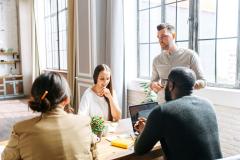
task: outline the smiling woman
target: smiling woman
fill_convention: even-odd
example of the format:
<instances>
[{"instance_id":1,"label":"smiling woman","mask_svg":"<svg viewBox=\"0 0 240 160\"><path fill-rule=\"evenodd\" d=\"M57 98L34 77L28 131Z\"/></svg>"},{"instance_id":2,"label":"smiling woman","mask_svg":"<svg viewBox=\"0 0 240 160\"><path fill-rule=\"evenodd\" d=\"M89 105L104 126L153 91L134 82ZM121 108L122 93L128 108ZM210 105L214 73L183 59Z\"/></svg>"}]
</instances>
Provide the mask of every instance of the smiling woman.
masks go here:
<instances>
[{"instance_id":1,"label":"smiling woman","mask_svg":"<svg viewBox=\"0 0 240 160\"><path fill-rule=\"evenodd\" d=\"M103 120L115 121L119 120L121 117L121 111L120 111L115 91L113 90L112 83L112 79L111 72L110 68L106 65L105 64L101 64L96 67L93 75L94 85L86 90L83 95L80 103L79 110L80 114L89 115L90 117L99 116L103 117L105 119Z\"/></svg>"}]
</instances>

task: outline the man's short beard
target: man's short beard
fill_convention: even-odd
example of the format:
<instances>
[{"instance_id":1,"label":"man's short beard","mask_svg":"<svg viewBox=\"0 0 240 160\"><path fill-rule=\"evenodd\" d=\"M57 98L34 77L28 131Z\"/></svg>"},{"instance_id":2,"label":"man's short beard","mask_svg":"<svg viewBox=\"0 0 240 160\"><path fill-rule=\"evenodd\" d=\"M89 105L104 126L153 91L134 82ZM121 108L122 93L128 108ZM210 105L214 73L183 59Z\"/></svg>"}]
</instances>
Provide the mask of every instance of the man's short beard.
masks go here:
<instances>
[{"instance_id":1,"label":"man's short beard","mask_svg":"<svg viewBox=\"0 0 240 160\"><path fill-rule=\"evenodd\" d=\"M168 86L166 86L165 91L165 98L166 102L173 100L172 99L171 94L168 88Z\"/></svg>"},{"instance_id":2,"label":"man's short beard","mask_svg":"<svg viewBox=\"0 0 240 160\"><path fill-rule=\"evenodd\" d=\"M168 50L169 49L169 45L164 45L164 47L161 46L162 50Z\"/></svg>"}]
</instances>

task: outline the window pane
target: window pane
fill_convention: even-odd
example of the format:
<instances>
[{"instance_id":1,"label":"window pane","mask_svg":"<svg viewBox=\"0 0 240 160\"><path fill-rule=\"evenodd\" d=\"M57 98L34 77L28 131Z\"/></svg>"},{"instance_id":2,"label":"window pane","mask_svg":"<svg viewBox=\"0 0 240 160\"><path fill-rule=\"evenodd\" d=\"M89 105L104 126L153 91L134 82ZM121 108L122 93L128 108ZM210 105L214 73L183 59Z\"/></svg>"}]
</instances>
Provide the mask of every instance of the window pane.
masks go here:
<instances>
[{"instance_id":1,"label":"window pane","mask_svg":"<svg viewBox=\"0 0 240 160\"><path fill-rule=\"evenodd\" d=\"M51 32L57 32L57 18L58 17L55 16L51 17Z\"/></svg>"},{"instance_id":2,"label":"window pane","mask_svg":"<svg viewBox=\"0 0 240 160\"><path fill-rule=\"evenodd\" d=\"M159 7L155 8L154 8L150 10L150 42L158 42L157 35L157 25L161 23L161 8Z\"/></svg>"},{"instance_id":3,"label":"window pane","mask_svg":"<svg viewBox=\"0 0 240 160\"><path fill-rule=\"evenodd\" d=\"M67 31L64 31L63 38L63 50L67 50Z\"/></svg>"},{"instance_id":4,"label":"window pane","mask_svg":"<svg viewBox=\"0 0 240 160\"><path fill-rule=\"evenodd\" d=\"M58 0L58 11L60 11L66 8L66 0Z\"/></svg>"},{"instance_id":5,"label":"window pane","mask_svg":"<svg viewBox=\"0 0 240 160\"><path fill-rule=\"evenodd\" d=\"M139 7L138 5L139 9L139 10L149 8L149 0L138 0L138 3Z\"/></svg>"},{"instance_id":6,"label":"window pane","mask_svg":"<svg viewBox=\"0 0 240 160\"><path fill-rule=\"evenodd\" d=\"M57 52L58 48L58 39L57 35L58 37L57 33L53 33L52 36L52 45L54 57L53 57L55 61L55 58L59 59L57 58L59 57L55 57L55 52Z\"/></svg>"},{"instance_id":7,"label":"window pane","mask_svg":"<svg viewBox=\"0 0 240 160\"><path fill-rule=\"evenodd\" d=\"M67 68L67 43L66 39L67 33L67 24L66 26L67 20L67 12L66 8L67 4L67 0L48 0L44 1L49 5L45 4L45 11L50 12L51 12L47 18L45 15L45 27L46 31L45 33L46 41L45 39L46 45L46 51L47 55L46 60L47 68L52 69L62 69L66 70ZM58 13L57 11L58 8Z\"/></svg>"},{"instance_id":8,"label":"window pane","mask_svg":"<svg viewBox=\"0 0 240 160\"><path fill-rule=\"evenodd\" d=\"M61 32L63 31L59 32L59 49L60 51L63 50L63 32ZM60 57L61 59L61 56Z\"/></svg>"},{"instance_id":9,"label":"window pane","mask_svg":"<svg viewBox=\"0 0 240 160\"><path fill-rule=\"evenodd\" d=\"M217 43L217 83L235 85L236 73L236 55L237 43L237 39L225 39L223 40L218 40Z\"/></svg>"},{"instance_id":10,"label":"window pane","mask_svg":"<svg viewBox=\"0 0 240 160\"><path fill-rule=\"evenodd\" d=\"M52 58L53 54L52 56L52 50L48 51L50 52L47 52L46 56L47 54L47 68L52 68L53 67L52 64Z\"/></svg>"},{"instance_id":11,"label":"window pane","mask_svg":"<svg viewBox=\"0 0 240 160\"><path fill-rule=\"evenodd\" d=\"M175 26L176 26L176 6L174 5L166 5L166 21L165 19L166 22L171 24Z\"/></svg>"},{"instance_id":12,"label":"window pane","mask_svg":"<svg viewBox=\"0 0 240 160\"><path fill-rule=\"evenodd\" d=\"M208 82L215 83L215 40L211 40L207 41L199 41L199 55L201 62L201 63L203 67L204 73Z\"/></svg>"},{"instance_id":13,"label":"window pane","mask_svg":"<svg viewBox=\"0 0 240 160\"><path fill-rule=\"evenodd\" d=\"M66 11L61 11L63 12L59 12L59 31L66 30Z\"/></svg>"},{"instance_id":14,"label":"window pane","mask_svg":"<svg viewBox=\"0 0 240 160\"><path fill-rule=\"evenodd\" d=\"M177 42L177 46L180 48L188 48L188 43L190 42Z\"/></svg>"},{"instance_id":15,"label":"window pane","mask_svg":"<svg viewBox=\"0 0 240 160\"><path fill-rule=\"evenodd\" d=\"M161 4L161 0L150 0L150 7L160 6Z\"/></svg>"},{"instance_id":16,"label":"window pane","mask_svg":"<svg viewBox=\"0 0 240 160\"><path fill-rule=\"evenodd\" d=\"M45 19L45 35L46 39L45 37L46 45L46 46L49 45L51 45L51 28L50 17L49 17Z\"/></svg>"},{"instance_id":17,"label":"window pane","mask_svg":"<svg viewBox=\"0 0 240 160\"><path fill-rule=\"evenodd\" d=\"M222 1L218 1L218 26L217 37L230 37L237 36L238 20L238 0L225 1L221 0Z\"/></svg>"},{"instance_id":18,"label":"window pane","mask_svg":"<svg viewBox=\"0 0 240 160\"><path fill-rule=\"evenodd\" d=\"M45 0L45 9L44 7L45 11L45 16L49 16L50 14L50 1L49 0Z\"/></svg>"},{"instance_id":19,"label":"window pane","mask_svg":"<svg viewBox=\"0 0 240 160\"><path fill-rule=\"evenodd\" d=\"M165 4L169 3L176 2L176 0L165 0Z\"/></svg>"},{"instance_id":20,"label":"window pane","mask_svg":"<svg viewBox=\"0 0 240 160\"><path fill-rule=\"evenodd\" d=\"M215 37L216 21L216 1L214 0L202 0L198 2L200 3L200 4L199 19L200 19L199 26L199 38L202 39L213 38Z\"/></svg>"},{"instance_id":21,"label":"window pane","mask_svg":"<svg viewBox=\"0 0 240 160\"><path fill-rule=\"evenodd\" d=\"M63 5L64 1L65 0L58 0L58 11L62 11L60 10L64 9L64 3Z\"/></svg>"},{"instance_id":22,"label":"window pane","mask_svg":"<svg viewBox=\"0 0 240 160\"><path fill-rule=\"evenodd\" d=\"M67 46L66 37L66 31L61 31L63 32L59 32L59 47L60 51L65 51L67 47L65 46ZM61 56L60 59L62 58Z\"/></svg>"},{"instance_id":23,"label":"window pane","mask_svg":"<svg viewBox=\"0 0 240 160\"><path fill-rule=\"evenodd\" d=\"M69 7L67 6L68 4L68 0L65 0L64 3L65 4L65 8Z\"/></svg>"},{"instance_id":24,"label":"window pane","mask_svg":"<svg viewBox=\"0 0 240 160\"><path fill-rule=\"evenodd\" d=\"M58 12L57 11L57 0L51 0L51 14Z\"/></svg>"},{"instance_id":25,"label":"window pane","mask_svg":"<svg viewBox=\"0 0 240 160\"><path fill-rule=\"evenodd\" d=\"M143 44L145 45L140 45L139 50L140 63L139 64L139 73L140 77L149 77L149 45Z\"/></svg>"},{"instance_id":26,"label":"window pane","mask_svg":"<svg viewBox=\"0 0 240 160\"><path fill-rule=\"evenodd\" d=\"M45 29L47 34L50 34L51 32L51 28L50 17L49 17L45 19Z\"/></svg>"},{"instance_id":27,"label":"window pane","mask_svg":"<svg viewBox=\"0 0 240 160\"><path fill-rule=\"evenodd\" d=\"M179 40L188 40L189 38L189 26L188 22L189 14L189 1L187 0L188 1L178 2L177 7L177 35L176 39Z\"/></svg>"},{"instance_id":28,"label":"window pane","mask_svg":"<svg viewBox=\"0 0 240 160\"><path fill-rule=\"evenodd\" d=\"M161 52L160 44L158 43L153 43L155 44L150 44L150 75L151 77L152 70L152 66L153 60L156 56L160 54Z\"/></svg>"},{"instance_id":29,"label":"window pane","mask_svg":"<svg viewBox=\"0 0 240 160\"><path fill-rule=\"evenodd\" d=\"M58 52L56 49L53 53L53 68L55 69L59 69L59 68L58 65L59 67L58 60Z\"/></svg>"},{"instance_id":30,"label":"window pane","mask_svg":"<svg viewBox=\"0 0 240 160\"><path fill-rule=\"evenodd\" d=\"M143 10L145 11L140 11L139 14L139 37L140 43L149 43L149 10Z\"/></svg>"},{"instance_id":31,"label":"window pane","mask_svg":"<svg viewBox=\"0 0 240 160\"><path fill-rule=\"evenodd\" d=\"M63 70L67 70L67 55L66 51L60 51L60 58L61 56L60 61L60 69Z\"/></svg>"}]
</instances>

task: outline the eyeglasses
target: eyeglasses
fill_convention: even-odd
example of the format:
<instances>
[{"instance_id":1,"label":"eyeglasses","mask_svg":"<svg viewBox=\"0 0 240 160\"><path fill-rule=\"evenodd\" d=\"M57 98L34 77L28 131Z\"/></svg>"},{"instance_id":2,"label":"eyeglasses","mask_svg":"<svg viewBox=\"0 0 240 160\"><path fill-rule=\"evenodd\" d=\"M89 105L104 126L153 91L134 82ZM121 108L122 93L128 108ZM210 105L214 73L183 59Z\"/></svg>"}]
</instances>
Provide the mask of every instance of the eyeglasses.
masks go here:
<instances>
[{"instance_id":1,"label":"eyeglasses","mask_svg":"<svg viewBox=\"0 0 240 160\"><path fill-rule=\"evenodd\" d=\"M163 87L166 87L168 80L169 79L161 79L161 81L160 82Z\"/></svg>"}]
</instances>

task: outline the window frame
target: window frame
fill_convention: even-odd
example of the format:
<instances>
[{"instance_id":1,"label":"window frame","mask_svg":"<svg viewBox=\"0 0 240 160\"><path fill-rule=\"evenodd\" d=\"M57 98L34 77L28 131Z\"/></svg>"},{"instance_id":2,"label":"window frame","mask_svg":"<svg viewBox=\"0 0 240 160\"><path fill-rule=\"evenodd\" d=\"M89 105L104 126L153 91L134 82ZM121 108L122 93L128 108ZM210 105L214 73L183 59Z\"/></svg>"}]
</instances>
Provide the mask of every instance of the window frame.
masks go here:
<instances>
[{"instance_id":1,"label":"window frame","mask_svg":"<svg viewBox=\"0 0 240 160\"><path fill-rule=\"evenodd\" d=\"M177 41L176 39L176 43L181 42L188 42L188 48L194 50L198 55L199 53L199 44L201 41L208 40L214 40L215 46L214 44L215 50L215 66L214 70L215 76L214 74L215 81L214 83L208 82L208 86L214 87L225 88L236 89L240 89L240 26L238 25L238 32L237 37L229 37L221 38L217 37L216 33L214 38L201 39L198 32L199 32L199 26L198 24L200 19L199 16L200 3L199 0L189 0L189 16L188 20L189 28L189 36L188 40L183 40ZM217 83L217 54L218 54L216 49L217 47L217 40L222 39L230 39L233 38L237 38L236 64L236 75L235 85ZM149 2L148 7L143 9L139 9L139 1L141 0L137 0L137 33L138 31L137 38L137 77L140 78L145 79L149 79L151 78L151 74L150 65L152 65L152 62L150 62L150 45L153 44L150 40L150 33L148 39L149 37L148 43L146 43L149 47L148 48L149 64L148 68L149 72L149 77L143 76L140 75L140 45L145 43L141 43L140 44L139 25L140 25L139 20L140 18L139 13L143 10L149 10L149 30L150 28L150 11L152 8L161 7L161 22L165 22L166 12L166 5L171 4L176 4L176 11L177 9L177 3L179 2L188 1L186 0L177 0L173 2L165 4L165 0L158 0L161 1L161 5L156 6L152 7L150 5L150 0L147 2ZM238 4L238 23L239 25L240 23L240 1ZM216 14L217 14L218 10L218 4L217 4L219 0L216 0ZM175 21L176 25L175 26L177 30L177 23L178 17L176 14ZM218 15L216 15L216 26L215 32L217 32L217 17ZM176 13L177 15L177 10Z\"/></svg>"},{"instance_id":2,"label":"window frame","mask_svg":"<svg viewBox=\"0 0 240 160\"><path fill-rule=\"evenodd\" d=\"M51 54L52 59L51 57L52 64L50 68L47 64L49 60L47 54L46 57L46 63L45 70L50 70L67 72L67 65L65 69L63 65L61 62L61 51L65 51L67 58L67 35L68 31L67 26L67 10L68 10L67 6L68 0L62 0L61 2L58 1L60 0L56 0L56 11L52 13L52 7L51 5L53 0L44 0L44 18L45 36L45 42L46 48L45 46L46 54L52 53ZM66 26L65 36L66 40L66 49L64 50L60 50L60 32L64 32L65 31L61 30L60 29L59 15L64 12L66 12L66 20L65 18ZM54 51L53 49L54 47L53 40L53 36L55 33L52 29L53 25L52 18L55 17L56 17L56 26L54 26L58 29L56 30L57 38L57 47ZM46 30L47 30L47 27L46 23L47 19L51 20L49 24L51 29L50 29L51 39L49 40L47 40L48 36L46 35L48 34ZM46 1L48 1L50 9L49 12L50 12L49 15L46 16ZM59 8L59 3L61 3L62 1L65 1L65 6L60 11ZM55 65L54 63L55 51L57 52L57 62ZM51 42L51 51L48 51L47 44L49 42ZM57 67L54 66L56 65ZM61 40L63 40L62 38ZM64 33L63 34L64 36Z\"/></svg>"}]
</instances>

